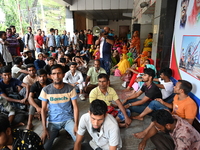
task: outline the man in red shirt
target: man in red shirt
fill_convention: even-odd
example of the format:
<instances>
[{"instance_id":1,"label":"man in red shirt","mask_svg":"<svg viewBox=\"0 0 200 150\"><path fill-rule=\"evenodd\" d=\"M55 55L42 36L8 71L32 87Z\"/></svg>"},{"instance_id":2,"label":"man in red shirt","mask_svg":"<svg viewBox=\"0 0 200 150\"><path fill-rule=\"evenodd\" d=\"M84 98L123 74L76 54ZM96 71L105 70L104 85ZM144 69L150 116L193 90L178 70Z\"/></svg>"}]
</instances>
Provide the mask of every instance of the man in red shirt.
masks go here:
<instances>
[{"instance_id":1,"label":"man in red shirt","mask_svg":"<svg viewBox=\"0 0 200 150\"><path fill-rule=\"evenodd\" d=\"M93 36L91 30L88 30L87 39L87 48L88 48L92 47L90 46L93 45Z\"/></svg>"},{"instance_id":2,"label":"man in red shirt","mask_svg":"<svg viewBox=\"0 0 200 150\"><path fill-rule=\"evenodd\" d=\"M41 33L41 29L38 29L37 31L37 35L35 35L34 40L35 40L36 48L37 53L42 52L43 48L43 37L41 35L42 31Z\"/></svg>"}]
</instances>

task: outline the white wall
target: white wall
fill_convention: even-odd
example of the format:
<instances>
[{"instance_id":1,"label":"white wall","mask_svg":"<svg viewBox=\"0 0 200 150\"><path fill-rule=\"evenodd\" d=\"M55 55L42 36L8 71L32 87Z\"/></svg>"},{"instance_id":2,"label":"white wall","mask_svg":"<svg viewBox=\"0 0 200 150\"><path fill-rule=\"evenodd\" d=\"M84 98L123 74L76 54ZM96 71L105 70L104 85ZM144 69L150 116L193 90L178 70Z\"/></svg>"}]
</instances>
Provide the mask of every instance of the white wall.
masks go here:
<instances>
[{"instance_id":1,"label":"white wall","mask_svg":"<svg viewBox=\"0 0 200 150\"><path fill-rule=\"evenodd\" d=\"M102 28L106 26L110 27L110 29L114 29L114 34L118 36L119 36L119 26L129 26L129 29L131 29L131 20L125 20L121 21L123 20L118 20L118 23L116 20L112 21L114 20L109 20L109 25L103 25L98 27Z\"/></svg>"},{"instance_id":2,"label":"white wall","mask_svg":"<svg viewBox=\"0 0 200 150\"><path fill-rule=\"evenodd\" d=\"M93 20L86 18L86 29L92 29L93 27Z\"/></svg>"}]
</instances>

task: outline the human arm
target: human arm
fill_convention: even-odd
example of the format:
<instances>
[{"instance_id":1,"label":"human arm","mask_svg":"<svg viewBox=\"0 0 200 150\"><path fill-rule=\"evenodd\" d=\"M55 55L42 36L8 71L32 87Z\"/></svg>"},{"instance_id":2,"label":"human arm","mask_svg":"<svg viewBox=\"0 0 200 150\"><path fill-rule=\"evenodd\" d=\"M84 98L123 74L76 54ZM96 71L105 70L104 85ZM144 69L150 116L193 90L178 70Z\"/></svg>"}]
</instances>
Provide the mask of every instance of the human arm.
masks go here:
<instances>
[{"instance_id":1,"label":"human arm","mask_svg":"<svg viewBox=\"0 0 200 150\"><path fill-rule=\"evenodd\" d=\"M46 37L46 45L48 48L48 43L49 39L50 38Z\"/></svg>"},{"instance_id":2,"label":"human arm","mask_svg":"<svg viewBox=\"0 0 200 150\"><path fill-rule=\"evenodd\" d=\"M87 76L85 82L85 92L87 87L89 80L90 82L90 76Z\"/></svg>"},{"instance_id":3,"label":"human arm","mask_svg":"<svg viewBox=\"0 0 200 150\"><path fill-rule=\"evenodd\" d=\"M158 82L159 82L159 79L158 78L154 78L153 81Z\"/></svg>"},{"instance_id":4,"label":"human arm","mask_svg":"<svg viewBox=\"0 0 200 150\"><path fill-rule=\"evenodd\" d=\"M119 99L115 101L117 105L123 114L125 118L126 127L128 127L130 125L132 121L128 116L125 109L122 104L120 100Z\"/></svg>"},{"instance_id":5,"label":"human arm","mask_svg":"<svg viewBox=\"0 0 200 150\"><path fill-rule=\"evenodd\" d=\"M37 36L34 37L35 45L36 45L40 47L41 48L42 48L42 44L41 46L37 41Z\"/></svg>"},{"instance_id":6,"label":"human arm","mask_svg":"<svg viewBox=\"0 0 200 150\"><path fill-rule=\"evenodd\" d=\"M46 121L47 111L46 113L47 107L47 101L42 101L42 103L41 116L42 120L43 132L41 138L42 142L44 143L46 138L50 139L49 138L49 136L48 129L46 127Z\"/></svg>"},{"instance_id":7,"label":"human arm","mask_svg":"<svg viewBox=\"0 0 200 150\"><path fill-rule=\"evenodd\" d=\"M22 68L19 72L23 73L28 74L28 71L23 69Z\"/></svg>"},{"instance_id":8,"label":"human arm","mask_svg":"<svg viewBox=\"0 0 200 150\"><path fill-rule=\"evenodd\" d=\"M77 100L73 98L72 99L73 112L74 116L74 124L75 122L74 127L74 132L75 136L78 130L78 125L79 121L78 123L79 119L79 112L77 102ZM75 89L73 93L77 93L75 91Z\"/></svg>"},{"instance_id":9,"label":"human arm","mask_svg":"<svg viewBox=\"0 0 200 150\"><path fill-rule=\"evenodd\" d=\"M76 140L74 146L74 150L81 150L81 143L84 136L82 135L76 134Z\"/></svg>"},{"instance_id":10,"label":"human arm","mask_svg":"<svg viewBox=\"0 0 200 150\"><path fill-rule=\"evenodd\" d=\"M139 150L144 150L145 149L147 140L153 136L158 132L156 128L155 129L154 124L150 129L146 135L139 144L138 149Z\"/></svg>"},{"instance_id":11,"label":"human arm","mask_svg":"<svg viewBox=\"0 0 200 150\"><path fill-rule=\"evenodd\" d=\"M157 84L155 85L161 89L165 89L164 85L162 84Z\"/></svg>"},{"instance_id":12,"label":"human arm","mask_svg":"<svg viewBox=\"0 0 200 150\"><path fill-rule=\"evenodd\" d=\"M109 150L117 150L117 146L109 146Z\"/></svg>"},{"instance_id":13,"label":"human arm","mask_svg":"<svg viewBox=\"0 0 200 150\"><path fill-rule=\"evenodd\" d=\"M131 106L138 106L143 104L147 102L150 98L146 96L145 96L141 99L143 100L139 100L135 102L130 103L124 106L125 108L129 108Z\"/></svg>"},{"instance_id":14,"label":"human arm","mask_svg":"<svg viewBox=\"0 0 200 150\"><path fill-rule=\"evenodd\" d=\"M24 43L27 49L29 50L28 43L28 36L30 35L26 34L24 38L25 38L25 42Z\"/></svg>"},{"instance_id":15,"label":"human arm","mask_svg":"<svg viewBox=\"0 0 200 150\"><path fill-rule=\"evenodd\" d=\"M70 72L66 72L64 77L63 80L64 83L69 83L68 79L69 73Z\"/></svg>"},{"instance_id":16,"label":"human arm","mask_svg":"<svg viewBox=\"0 0 200 150\"><path fill-rule=\"evenodd\" d=\"M129 100L132 99L134 99L140 96L143 92L144 91L139 90L141 91L139 91L128 97L123 101L123 104Z\"/></svg>"},{"instance_id":17,"label":"human arm","mask_svg":"<svg viewBox=\"0 0 200 150\"><path fill-rule=\"evenodd\" d=\"M75 83L78 84L82 84L82 83L84 79L83 80L83 76L81 72L78 72L79 80Z\"/></svg>"},{"instance_id":18,"label":"human arm","mask_svg":"<svg viewBox=\"0 0 200 150\"><path fill-rule=\"evenodd\" d=\"M21 100L15 99L8 97L5 93L1 93L1 96L7 100L7 101L12 102L21 103Z\"/></svg>"},{"instance_id":19,"label":"human arm","mask_svg":"<svg viewBox=\"0 0 200 150\"><path fill-rule=\"evenodd\" d=\"M173 104L172 103L168 103L164 101L160 98L156 98L158 99L154 99L159 102L165 106L171 109L173 109Z\"/></svg>"},{"instance_id":20,"label":"human arm","mask_svg":"<svg viewBox=\"0 0 200 150\"><path fill-rule=\"evenodd\" d=\"M21 86L26 88L26 94L24 98L26 102L27 98L28 99L30 88L28 84L22 83Z\"/></svg>"},{"instance_id":21,"label":"human arm","mask_svg":"<svg viewBox=\"0 0 200 150\"><path fill-rule=\"evenodd\" d=\"M29 104L36 108L37 111L40 115L41 111L41 107L40 107L35 103L34 98L34 93L32 92L29 93L29 99L28 97Z\"/></svg>"}]
</instances>

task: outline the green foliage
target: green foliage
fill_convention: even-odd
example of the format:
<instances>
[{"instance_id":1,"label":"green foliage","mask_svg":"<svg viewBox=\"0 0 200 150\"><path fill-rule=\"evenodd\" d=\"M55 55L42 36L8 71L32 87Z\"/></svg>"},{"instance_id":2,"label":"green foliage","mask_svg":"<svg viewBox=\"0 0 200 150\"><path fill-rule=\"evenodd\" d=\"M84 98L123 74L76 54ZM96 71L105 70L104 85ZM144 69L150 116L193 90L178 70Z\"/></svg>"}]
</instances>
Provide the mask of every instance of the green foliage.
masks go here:
<instances>
[{"instance_id":1,"label":"green foliage","mask_svg":"<svg viewBox=\"0 0 200 150\"><path fill-rule=\"evenodd\" d=\"M43 0L44 16L46 27L48 32L50 28L56 28L59 30L64 30L65 28L65 7L60 5L57 3L51 0ZM21 12L22 23L22 27L23 33L26 33L27 27L28 26L30 26L29 20L30 14L28 11L27 7L27 3L28 1L29 9L32 10L32 9L36 10L36 8L32 8L33 3L37 1L37 11L33 11L33 13L35 13L33 20L33 24L32 25L33 31L35 31L39 28L43 29L44 22L43 21L41 9L40 0L19 0ZM21 32L20 26L17 1L15 0L0 0L0 6L2 10L5 14L5 23L4 25L0 25L0 30L5 30L5 28L11 26L9 25L13 25L16 26L17 32Z\"/></svg>"}]
</instances>

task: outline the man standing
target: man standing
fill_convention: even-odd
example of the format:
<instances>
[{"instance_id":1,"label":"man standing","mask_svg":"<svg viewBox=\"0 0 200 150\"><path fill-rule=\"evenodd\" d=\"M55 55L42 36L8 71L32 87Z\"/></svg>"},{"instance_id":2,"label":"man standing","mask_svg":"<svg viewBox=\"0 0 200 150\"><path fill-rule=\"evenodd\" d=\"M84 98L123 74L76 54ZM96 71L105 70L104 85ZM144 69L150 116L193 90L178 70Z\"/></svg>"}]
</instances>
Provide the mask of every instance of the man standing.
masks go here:
<instances>
[{"instance_id":1,"label":"man standing","mask_svg":"<svg viewBox=\"0 0 200 150\"><path fill-rule=\"evenodd\" d=\"M67 33L66 30L64 30L61 38L62 44L64 48L64 51L68 45L69 47L69 39L67 35L65 34Z\"/></svg>"},{"instance_id":2,"label":"man standing","mask_svg":"<svg viewBox=\"0 0 200 150\"><path fill-rule=\"evenodd\" d=\"M56 44L56 48L61 47L61 37L58 32L58 29L55 29L55 38Z\"/></svg>"},{"instance_id":3,"label":"man standing","mask_svg":"<svg viewBox=\"0 0 200 150\"><path fill-rule=\"evenodd\" d=\"M47 36L46 40L46 44L48 48L48 49L52 46L54 49L55 50L56 45L55 36L54 35L55 31L52 27L50 30L50 34L48 35Z\"/></svg>"},{"instance_id":4,"label":"man standing","mask_svg":"<svg viewBox=\"0 0 200 150\"><path fill-rule=\"evenodd\" d=\"M32 28L31 27L27 27L28 32L25 36L25 45L28 51L31 51L34 58L35 58L35 48L34 35L32 33Z\"/></svg>"},{"instance_id":5,"label":"man standing","mask_svg":"<svg viewBox=\"0 0 200 150\"><path fill-rule=\"evenodd\" d=\"M92 89L98 86L98 75L102 73L106 73L106 71L102 68L100 66L100 60L95 60L94 63L94 67L92 67L88 70L87 75L87 77L85 83L85 89L84 89L87 94L89 94ZM87 86L88 82L90 82L89 86L88 84Z\"/></svg>"},{"instance_id":6,"label":"man standing","mask_svg":"<svg viewBox=\"0 0 200 150\"><path fill-rule=\"evenodd\" d=\"M108 75L110 75L111 59L111 50L113 43L114 45L114 40L113 36L110 36L108 35L110 31L110 28L108 27L104 27L104 32L100 34L99 39L94 43L97 45L101 44L100 45L100 55L101 67L105 69Z\"/></svg>"},{"instance_id":7,"label":"man standing","mask_svg":"<svg viewBox=\"0 0 200 150\"><path fill-rule=\"evenodd\" d=\"M47 72L43 69L41 69L37 71L37 77L38 81L37 81L31 86L28 100L30 104L29 112L29 116L27 125L27 129L29 129L29 130L33 128L32 120L35 113L37 110L37 112L40 116L41 112L41 102L38 98L43 87L44 87L50 84L51 83L50 79L47 78Z\"/></svg>"},{"instance_id":8,"label":"man standing","mask_svg":"<svg viewBox=\"0 0 200 150\"><path fill-rule=\"evenodd\" d=\"M116 121L111 115L106 113L107 111L107 106L105 102L101 100L94 100L90 105L90 109L88 113L85 114L81 117L76 137L77 139L74 146L74 150L108 150L108 149L112 150L116 150L121 148L122 146L122 142L120 136L120 131L118 125ZM82 140L86 131L86 129L92 138L92 140L88 143L84 143L81 145Z\"/></svg>"},{"instance_id":9,"label":"man standing","mask_svg":"<svg viewBox=\"0 0 200 150\"><path fill-rule=\"evenodd\" d=\"M43 133L41 138L44 143L44 148L47 150L51 150L53 142L57 135L59 131L63 128L71 135L74 141L76 140L76 139L75 135L78 129L78 125L79 113L77 103L77 95L75 89L70 85L62 82L64 76L63 67L60 65L53 65L51 68L51 77L53 81L53 83L43 88L40 94L39 99L42 100L42 108L41 113L42 115ZM47 119L46 121L47 114L46 109L47 111L47 104L48 106L48 129L47 126Z\"/></svg>"},{"instance_id":10,"label":"man standing","mask_svg":"<svg viewBox=\"0 0 200 150\"><path fill-rule=\"evenodd\" d=\"M35 35L35 39L36 49L37 53L44 51L43 50L43 37L41 35L42 31L41 33L41 29L38 29L37 31L37 35Z\"/></svg>"},{"instance_id":11,"label":"man standing","mask_svg":"<svg viewBox=\"0 0 200 150\"><path fill-rule=\"evenodd\" d=\"M90 93L89 95L89 99L90 103L94 100L96 99L103 100L107 105L108 106L112 106L112 101L116 101L115 102L120 110L120 114L118 111L118 118L120 119L117 119L120 127L127 127L131 124L131 120L128 115L119 98L117 94L113 88L109 87L110 82L109 80L109 76L107 74L103 73L98 76L98 87L94 88ZM124 122L125 120L125 124L121 124L120 122Z\"/></svg>"}]
</instances>

